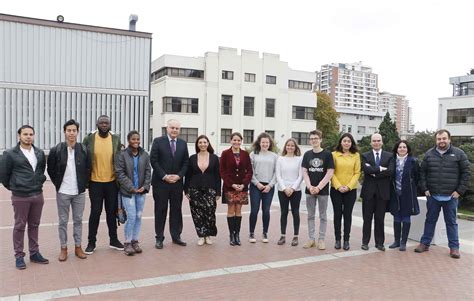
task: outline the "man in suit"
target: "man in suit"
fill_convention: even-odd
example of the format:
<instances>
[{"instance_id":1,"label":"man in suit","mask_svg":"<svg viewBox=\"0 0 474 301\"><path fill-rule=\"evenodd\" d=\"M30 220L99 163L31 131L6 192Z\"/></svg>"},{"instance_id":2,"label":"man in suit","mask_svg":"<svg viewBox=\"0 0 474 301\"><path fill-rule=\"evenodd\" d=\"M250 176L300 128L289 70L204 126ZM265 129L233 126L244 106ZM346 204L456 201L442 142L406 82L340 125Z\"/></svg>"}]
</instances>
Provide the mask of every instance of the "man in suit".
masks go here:
<instances>
[{"instance_id":1,"label":"man in suit","mask_svg":"<svg viewBox=\"0 0 474 301\"><path fill-rule=\"evenodd\" d=\"M153 168L153 173L152 180L154 205L156 243L155 247L158 249L163 249L164 231L169 201L170 215L169 225L172 242L181 246L186 246L186 244L181 238L181 234L183 225L182 216L183 184L183 179L187 170L189 158L187 146L187 142L178 137L181 125L178 120L172 119L167 122L166 135L154 139L150 153L150 162Z\"/></svg>"},{"instance_id":2,"label":"man in suit","mask_svg":"<svg viewBox=\"0 0 474 301\"><path fill-rule=\"evenodd\" d=\"M392 153L382 150L383 141L381 135L376 133L371 136L371 144L372 150L362 154L362 168L364 172L364 180L361 192L361 196L363 200L363 235L361 248L365 251L369 249L368 245L371 237L371 231L372 219L375 219L374 231L375 243L375 247L381 251L385 251L384 242L384 218L390 196L390 179L392 172L392 168L390 162L392 158Z\"/></svg>"}]
</instances>

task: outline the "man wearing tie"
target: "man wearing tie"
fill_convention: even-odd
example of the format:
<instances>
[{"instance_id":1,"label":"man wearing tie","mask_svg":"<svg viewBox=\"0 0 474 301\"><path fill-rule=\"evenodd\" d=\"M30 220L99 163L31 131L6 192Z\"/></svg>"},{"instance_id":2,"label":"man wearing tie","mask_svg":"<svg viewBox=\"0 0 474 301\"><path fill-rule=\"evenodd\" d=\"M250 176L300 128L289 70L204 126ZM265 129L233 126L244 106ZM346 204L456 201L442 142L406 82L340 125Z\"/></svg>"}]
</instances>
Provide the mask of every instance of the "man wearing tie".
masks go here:
<instances>
[{"instance_id":1,"label":"man wearing tie","mask_svg":"<svg viewBox=\"0 0 474 301\"><path fill-rule=\"evenodd\" d=\"M182 246L186 246L185 242L181 240L181 234L183 225L182 216L183 184L183 179L187 170L189 157L187 146L187 142L178 137L181 125L178 120L172 119L167 122L166 135L154 139L150 153L150 162L153 168L153 175L152 180L154 205L156 244L155 246L158 250L163 248L164 232L169 201L170 209L169 227L173 243Z\"/></svg>"},{"instance_id":2,"label":"man wearing tie","mask_svg":"<svg viewBox=\"0 0 474 301\"><path fill-rule=\"evenodd\" d=\"M384 242L384 218L390 196L390 177L392 173L390 161L392 157L392 153L382 150L383 141L381 135L376 133L371 136L371 144L372 150L362 154L362 168L364 172L364 180L361 192L361 196L363 200L363 235L361 248L365 251L369 249L368 245L371 237L371 231L372 219L375 219L374 231L375 243L375 247L381 251L385 251Z\"/></svg>"}]
</instances>

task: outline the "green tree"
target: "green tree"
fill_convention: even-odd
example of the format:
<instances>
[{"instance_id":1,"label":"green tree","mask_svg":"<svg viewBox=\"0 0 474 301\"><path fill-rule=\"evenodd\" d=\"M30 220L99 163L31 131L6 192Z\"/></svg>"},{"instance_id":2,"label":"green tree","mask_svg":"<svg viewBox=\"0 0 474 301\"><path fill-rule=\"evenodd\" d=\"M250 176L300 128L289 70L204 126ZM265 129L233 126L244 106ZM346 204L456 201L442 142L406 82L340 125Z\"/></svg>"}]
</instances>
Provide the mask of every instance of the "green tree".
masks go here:
<instances>
[{"instance_id":1,"label":"green tree","mask_svg":"<svg viewBox=\"0 0 474 301\"><path fill-rule=\"evenodd\" d=\"M323 137L331 137L334 135L338 135L339 131L339 123L338 125L339 113L335 111L331 98L327 94L317 91L317 107L315 112L314 117L317 123L317 128L323 133Z\"/></svg>"},{"instance_id":2,"label":"green tree","mask_svg":"<svg viewBox=\"0 0 474 301\"><path fill-rule=\"evenodd\" d=\"M423 132L418 131L412 136L407 139L412 149L412 154L420 159L422 159L423 158L425 153L431 148L434 147L435 143L434 132L432 131L421 131Z\"/></svg>"},{"instance_id":3,"label":"green tree","mask_svg":"<svg viewBox=\"0 0 474 301\"><path fill-rule=\"evenodd\" d=\"M383 119L383 120L379 126L379 133L382 135L384 144L383 149L387 151L392 151L393 147L400 139L399 135L397 131L395 122L391 120L389 112L387 112Z\"/></svg>"},{"instance_id":4,"label":"green tree","mask_svg":"<svg viewBox=\"0 0 474 301\"><path fill-rule=\"evenodd\" d=\"M371 136L370 135L368 136L364 136L360 141L358 144L359 151L361 154L370 150L371 146L370 144L371 140Z\"/></svg>"}]
</instances>

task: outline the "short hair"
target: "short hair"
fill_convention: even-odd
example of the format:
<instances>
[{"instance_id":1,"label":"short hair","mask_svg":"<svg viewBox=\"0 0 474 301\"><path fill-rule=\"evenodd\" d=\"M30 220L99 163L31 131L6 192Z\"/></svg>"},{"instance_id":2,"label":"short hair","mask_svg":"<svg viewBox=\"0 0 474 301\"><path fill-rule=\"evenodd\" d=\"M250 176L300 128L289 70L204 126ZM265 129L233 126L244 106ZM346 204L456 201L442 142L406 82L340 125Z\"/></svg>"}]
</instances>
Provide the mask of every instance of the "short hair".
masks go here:
<instances>
[{"instance_id":1,"label":"short hair","mask_svg":"<svg viewBox=\"0 0 474 301\"><path fill-rule=\"evenodd\" d=\"M435 139L438 135L440 135L444 133L446 133L447 134L449 139L451 138L451 136L450 132L446 129L441 129L437 131L436 131L435 135Z\"/></svg>"},{"instance_id":2,"label":"short hair","mask_svg":"<svg viewBox=\"0 0 474 301\"><path fill-rule=\"evenodd\" d=\"M239 132L233 132L230 137L231 139L232 140L234 136L238 136L242 141L243 139L242 133L241 135Z\"/></svg>"},{"instance_id":3,"label":"short hair","mask_svg":"<svg viewBox=\"0 0 474 301\"><path fill-rule=\"evenodd\" d=\"M136 135L140 136L139 132L135 130L130 131L127 135L127 141L128 141L133 137L131 136Z\"/></svg>"},{"instance_id":4,"label":"short hair","mask_svg":"<svg viewBox=\"0 0 474 301\"><path fill-rule=\"evenodd\" d=\"M30 129L34 132L32 133L35 134L35 131L33 127L29 125L22 125L18 130L17 132L20 136L23 129L25 129L29 128Z\"/></svg>"},{"instance_id":5,"label":"short hair","mask_svg":"<svg viewBox=\"0 0 474 301\"><path fill-rule=\"evenodd\" d=\"M269 134L265 132L264 132L260 134L259 135L255 141L252 146L254 153L257 154L261 151L261 147L260 144L261 140L265 138L269 139L269 144L270 144L268 149L269 151L273 151L274 147L274 143L273 140Z\"/></svg>"},{"instance_id":6,"label":"short hair","mask_svg":"<svg viewBox=\"0 0 474 301\"><path fill-rule=\"evenodd\" d=\"M313 130L309 132L309 136L314 135L318 136L321 140L323 138L322 133L322 131L315 129L317 130Z\"/></svg>"},{"instance_id":7,"label":"short hair","mask_svg":"<svg viewBox=\"0 0 474 301\"><path fill-rule=\"evenodd\" d=\"M294 151L295 156L301 156L301 151L298 145L297 140L293 138L289 138L285 143L283 147L282 154L282 156L286 156L287 154L286 147L289 142L293 142L295 146L295 153Z\"/></svg>"},{"instance_id":8,"label":"short hair","mask_svg":"<svg viewBox=\"0 0 474 301\"><path fill-rule=\"evenodd\" d=\"M398 148L402 142L403 143L406 145L408 153L407 151L408 156L409 155L411 155L411 147L408 143L407 140L402 140L398 141L394 146L392 151L395 156L398 152L397 152L398 150Z\"/></svg>"},{"instance_id":9,"label":"short hair","mask_svg":"<svg viewBox=\"0 0 474 301\"><path fill-rule=\"evenodd\" d=\"M97 119L97 124L99 120L99 119L104 118L106 118L110 120L111 118L107 115L100 115Z\"/></svg>"},{"instance_id":10,"label":"short hair","mask_svg":"<svg viewBox=\"0 0 474 301\"><path fill-rule=\"evenodd\" d=\"M210 154L214 154L214 150L210 142L208 137L205 135L200 135L196 140L195 144L195 148L196 154L200 152L198 145L199 140L203 139L207 140L208 144L207 150Z\"/></svg>"},{"instance_id":11,"label":"short hair","mask_svg":"<svg viewBox=\"0 0 474 301\"><path fill-rule=\"evenodd\" d=\"M75 125L77 129L78 132L79 130L79 126L80 126L78 122L73 119L69 119L71 120L66 121L63 126L63 131L66 131L66 128L71 125Z\"/></svg>"},{"instance_id":12,"label":"short hair","mask_svg":"<svg viewBox=\"0 0 474 301\"><path fill-rule=\"evenodd\" d=\"M358 148L356 144L356 142L352 135L349 133L345 133L339 138L338 143L335 148L335 150L342 153L343 151L342 145L341 144L343 139L347 137L348 138L351 140L351 146L349 150L350 153L354 154L358 152Z\"/></svg>"}]
</instances>

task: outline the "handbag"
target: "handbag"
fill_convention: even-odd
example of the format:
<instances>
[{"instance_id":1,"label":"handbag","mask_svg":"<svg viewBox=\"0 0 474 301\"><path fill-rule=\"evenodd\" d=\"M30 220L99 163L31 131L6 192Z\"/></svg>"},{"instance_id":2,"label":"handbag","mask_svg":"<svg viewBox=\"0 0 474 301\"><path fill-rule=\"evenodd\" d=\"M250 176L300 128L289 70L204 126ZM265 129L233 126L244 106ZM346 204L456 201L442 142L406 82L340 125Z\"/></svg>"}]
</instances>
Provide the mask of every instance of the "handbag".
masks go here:
<instances>
[{"instance_id":1,"label":"handbag","mask_svg":"<svg viewBox=\"0 0 474 301\"><path fill-rule=\"evenodd\" d=\"M248 192L246 191L229 191L225 193L226 200L229 202L234 202L242 204L248 204Z\"/></svg>"},{"instance_id":2,"label":"handbag","mask_svg":"<svg viewBox=\"0 0 474 301\"><path fill-rule=\"evenodd\" d=\"M122 203L122 196L120 192L118 194L118 206L116 214L117 224L119 227L121 224L125 224L127 220L127 215Z\"/></svg>"}]
</instances>

